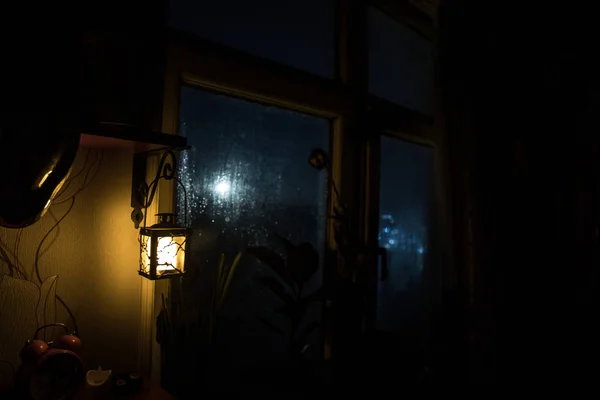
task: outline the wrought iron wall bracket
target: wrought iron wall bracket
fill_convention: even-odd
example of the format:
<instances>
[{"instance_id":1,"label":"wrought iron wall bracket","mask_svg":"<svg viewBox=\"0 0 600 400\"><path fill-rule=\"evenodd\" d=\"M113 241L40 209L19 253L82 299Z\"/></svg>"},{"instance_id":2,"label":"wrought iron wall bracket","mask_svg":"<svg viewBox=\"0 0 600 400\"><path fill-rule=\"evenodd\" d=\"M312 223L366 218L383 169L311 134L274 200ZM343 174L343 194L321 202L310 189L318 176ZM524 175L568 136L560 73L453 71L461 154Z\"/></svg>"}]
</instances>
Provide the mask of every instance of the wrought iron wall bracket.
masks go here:
<instances>
[{"instance_id":1,"label":"wrought iron wall bracket","mask_svg":"<svg viewBox=\"0 0 600 400\"><path fill-rule=\"evenodd\" d=\"M162 148L145 152L136 153L133 158L132 184L131 193L131 205L132 209L131 218L137 230L146 217L146 210L152 204L155 197L158 186L158 182L162 179L169 180L176 179L175 176L177 165L177 160L175 152L189 149L190 146L177 148ZM147 183L147 165L149 157L162 153L156 172L154 179L149 183Z\"/></svg>"}]
</instances>

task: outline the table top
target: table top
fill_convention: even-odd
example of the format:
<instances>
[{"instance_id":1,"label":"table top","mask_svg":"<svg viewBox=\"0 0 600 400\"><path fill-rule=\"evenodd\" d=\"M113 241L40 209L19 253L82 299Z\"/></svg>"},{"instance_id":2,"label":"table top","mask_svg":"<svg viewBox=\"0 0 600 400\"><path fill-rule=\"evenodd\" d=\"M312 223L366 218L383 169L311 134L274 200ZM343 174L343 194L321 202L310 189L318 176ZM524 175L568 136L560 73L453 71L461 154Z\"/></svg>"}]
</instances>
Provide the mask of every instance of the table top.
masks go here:
<instances>
[{"instance_id":1,"label":"table top","mask_svg":"<svg viewBox=\"0 0 600 400\"><path fill-rule=\"evenodd\" d=\"M142 389L138 392L118 397L119 399L128 400L174 400L174 398L157 384L149 379L144 379ZM102 391L103 388L98 388L92 387L86 384L76 397L76 400L90 400L113 399L116 397L110 392L110 389Z\"/></svg>"}]
</instances>

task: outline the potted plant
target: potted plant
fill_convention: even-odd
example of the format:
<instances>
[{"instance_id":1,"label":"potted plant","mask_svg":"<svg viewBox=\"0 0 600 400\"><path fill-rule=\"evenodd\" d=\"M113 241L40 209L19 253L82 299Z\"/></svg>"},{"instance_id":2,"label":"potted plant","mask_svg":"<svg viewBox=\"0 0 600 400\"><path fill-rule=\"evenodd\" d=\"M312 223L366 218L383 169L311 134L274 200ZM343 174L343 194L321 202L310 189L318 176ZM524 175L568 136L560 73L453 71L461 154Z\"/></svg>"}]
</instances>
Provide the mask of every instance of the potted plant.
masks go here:
<instances>
[{"instance_id":1,"label":"potted plant","mask_svg":"<svg viewBox=\"0 0 600 400\"><path fill-rule=\"evenodd\" d=\"M269 289L280 299L280 305L275 310L286 318L287 326L278 326L276 322L263 318L259 318L267 329L272 332L286 338L288 351L287 367L280 370L280 383L296 385L299 379L306 384L311 372L311 363L307 356L307 352L312 347L309 343L310 336L322 325L319 320L309 321L306 325L302 323L306 317L308 306L323 299L321 287L308 295L305 290L306 285L317 272L319 268L319 254L310 243L301 243L296 245L280 235L276 235L283 245L285 250L285 257L274 250L263 246L248 248L247 252L253 255L268 267L272 273L257 278L260 283Z\"/></svg>"},{"instance_id":2,"label":"potted plant","mask_svg":"<svg viewBox=\"0 0 600 400\"><path fill-rule=\"evenodd\" d=\"M213 361L211 347L215 334L216 322L223 304L230 290L230 286L243 253L238 253L231 263L227 265L225 254L221 254L216 270L216 274L209 308L207 321L202 323L197 298L188 298L181 293L181 288L173 290L177 285L171 285L170 297L178 298L177 302L163 296L162 301L162 308L157 318L157 342L160 344L163 364L162 371L168 373L161 376L163 386L173 393L185 393L190 390L197 390L198 379L204 375L202 372L210 368ZM199 376L189 376L190 372L197 375L200 371ZM190 353L190 343L195 345Z\"/></svg>"}]
</instances>

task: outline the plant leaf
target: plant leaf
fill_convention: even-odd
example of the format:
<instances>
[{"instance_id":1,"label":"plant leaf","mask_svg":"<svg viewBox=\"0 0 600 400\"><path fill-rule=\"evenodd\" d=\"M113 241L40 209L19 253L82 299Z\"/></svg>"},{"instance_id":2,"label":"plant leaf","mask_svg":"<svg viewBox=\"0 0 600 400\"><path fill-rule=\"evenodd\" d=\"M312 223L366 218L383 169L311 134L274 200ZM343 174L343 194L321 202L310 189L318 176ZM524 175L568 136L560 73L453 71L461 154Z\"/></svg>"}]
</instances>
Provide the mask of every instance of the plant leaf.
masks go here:
<instances>
[{"instance_id":1,"label":"plant leaf","mask_svg":"<svg viewBox=\"0 0 600 400\"><path fill-rule=\"evenodd\" d=\"M312 346L311 344L307 342L313 332L321 326L320 322L315 321L307 326L298 337L294 338L292 346L292 350L297 357L307 352Z\"/></svg>"},{"instance_id":2,"label":"plant leaf","mask_svg":"<svg viewBox=\"0 0 600 400\"><path fill-rule=\"evenodd\" d=\"M224 287L219 300L219 306L222 304L228 292L231 281L241 257L242 253L240 252L239 252L234 260L232 264L227 271L227 272L226 276L224 280L225 282Z\"/></svg>"},{"instance_id":3,"label":"plant leaf","mask_svg":"<svg viewBox=\"0 0 600 400\"><path fill-rule=\"evenodd\" d=\"M292 278L298 285L302 285L308 281L318 271L319 265L319 254L310 243L300 243L288 256L288 267Z\"/></svg>"},{"instance_id":4,"label":"plant leaf","mask_svg":"<svg viewBox=\"0 0 600 400\"><path fill-rule=\"evenodd\" d=\"M324 291L320 289L308 296L302 298L296 301L289 302L275 310L280 313L289 318L296 323L299 323L303 317L309 305L314 302L324 300Z\"/></svg>"},{"instance_id":5,"label":"plant leaf","mask_svg":"<svg viewBox=\"0 0 600 400\"><path fill-rule=\"evenodd\" d=\"M269 321L264 318L260 317L258 319L272 332L276 333L282 336L285 336L283 330L273 324Z\"/></svg>"},{"instance_id":6,"label":"plant leaf","mask_svg":"<svg viewBox=\"0 0 600 400\"><path fill-rule=\"evenodd\" d=\"M308 305L310 303L318 301L321 301L325 299L325 293L322 287L321 287L311 294L300 299L300 302L302 302Z\"/></svg>"},{"instance_id":7,"label":"plant leaf","mask_svg":"<svg viewBox=\"0 0 600 400\"><path fill-rule=\"evenodd\" d=\"M299 324L306 310L306 304L300 301L289 302L285 304L281 307L275 310L278 312L291 319L294 324Z\"/></svg>"},{"instance_id":8,"label":"plant leaf","mask_svg":"<svg viewBox=\"0 0 600 400\"><path fill-rule=\"evenodd\" d=\"M289 273L286 267L285 260L279 254L272 250L268 248L263 246L257 247L250 247L246 251L255 256L258 260L262 262L270 268L283 280L287 282L289 279Z\"/></svg>"},{"instance_id":9,"label":"plant leaf","mask_svg":"<svg viewBox=\"0 0 600 400\"><path fill-rule=\"evenodd\" d=\"M321 325L318 321L314 321L306 327L302 332L297 339L297 343L301 345L305 345L311 334L320 327L321 327Z\"/></svg>"},{"instance_id":10,"label":"plant leaf","mask_svg":"<svg viewBox=\"0 0 600 400\"><path fill-rule=\"evenodd\" d=\"M267 287L275 294L286 304L292 303L296 300L294 298L287 288L276 278L272 276L262 276L258 278L261 283Z\"/></svg>"},{"instance_id":11,"label":"plant leaf","mask_svg":"<svg viewBox=\"0 0 600 400\"><path fill-rule=\"evenodd\" d=\"M276 233L274 233L275 238L276 237L283 243L286 253L288 256L293 253L296 247L293 243L286 238Z\"/></svg>"},{"instance_id":12,"label":"plant leaf","mask_svg":"<svg viewBox=\"0 0 600 400\"><path fill-rule=\"evenodd\" d=\"M216 283L215 287L216 297L217 299L220 298L221 293L222 289L223 274L224 266L224 261L225 257L224 253L221 253L220 259L217 271Z\"/></svg>"}]
</instances>

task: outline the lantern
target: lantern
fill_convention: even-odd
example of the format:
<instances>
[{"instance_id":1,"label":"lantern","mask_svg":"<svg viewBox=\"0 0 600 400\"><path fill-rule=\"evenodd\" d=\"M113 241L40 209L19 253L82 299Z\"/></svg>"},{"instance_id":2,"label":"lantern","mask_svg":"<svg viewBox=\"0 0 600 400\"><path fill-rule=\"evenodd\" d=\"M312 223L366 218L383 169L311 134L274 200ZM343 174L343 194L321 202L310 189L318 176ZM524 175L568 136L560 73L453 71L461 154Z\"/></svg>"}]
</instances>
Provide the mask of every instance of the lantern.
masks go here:
<instances>
[{"instance_id":1,"label":"lantern","mask_svg":"<svg viewBox=\"0 0 600 400\"><path fill-rule=\"evenodd\" d=\"M131 217L136 229L140 228L139 242L140 246L139 275L151 280L170 278L184 275L185 269L185 251L187 238L191 236L191 229L180 226L175 223L175 215L171 213L157 213L158 223L146 228L146 218L147 210L154 200L159 181L163 179L167 181L176 181L184 191L184 215L187 216L187 195L184 184L175 176L175 170L173 166L177 164L174 152L176 148L170 148L163 152L156 173L155 179L149 184L145 182L147 158L150 154L163 149L138 153L134 156L134 163L132 183L132 205L133 209ZM185 216L184 225L188 224ZM143 221L143 227L139 227Z\"/></svg>"},{"instance_id":2,"label":"lantern","mask_svg":"<svg viewBox=\"0 0 600 400\"><path fill-rule=\"evenodd\" d=\"M170 278L184 275L185 270L185 253L186 241L190 234L190 230L175 224L175 215L172 213L157 214L158 222L150 227L140 229L140 265L139 274L151 280Z\"/></svg>"}]
</instances>

